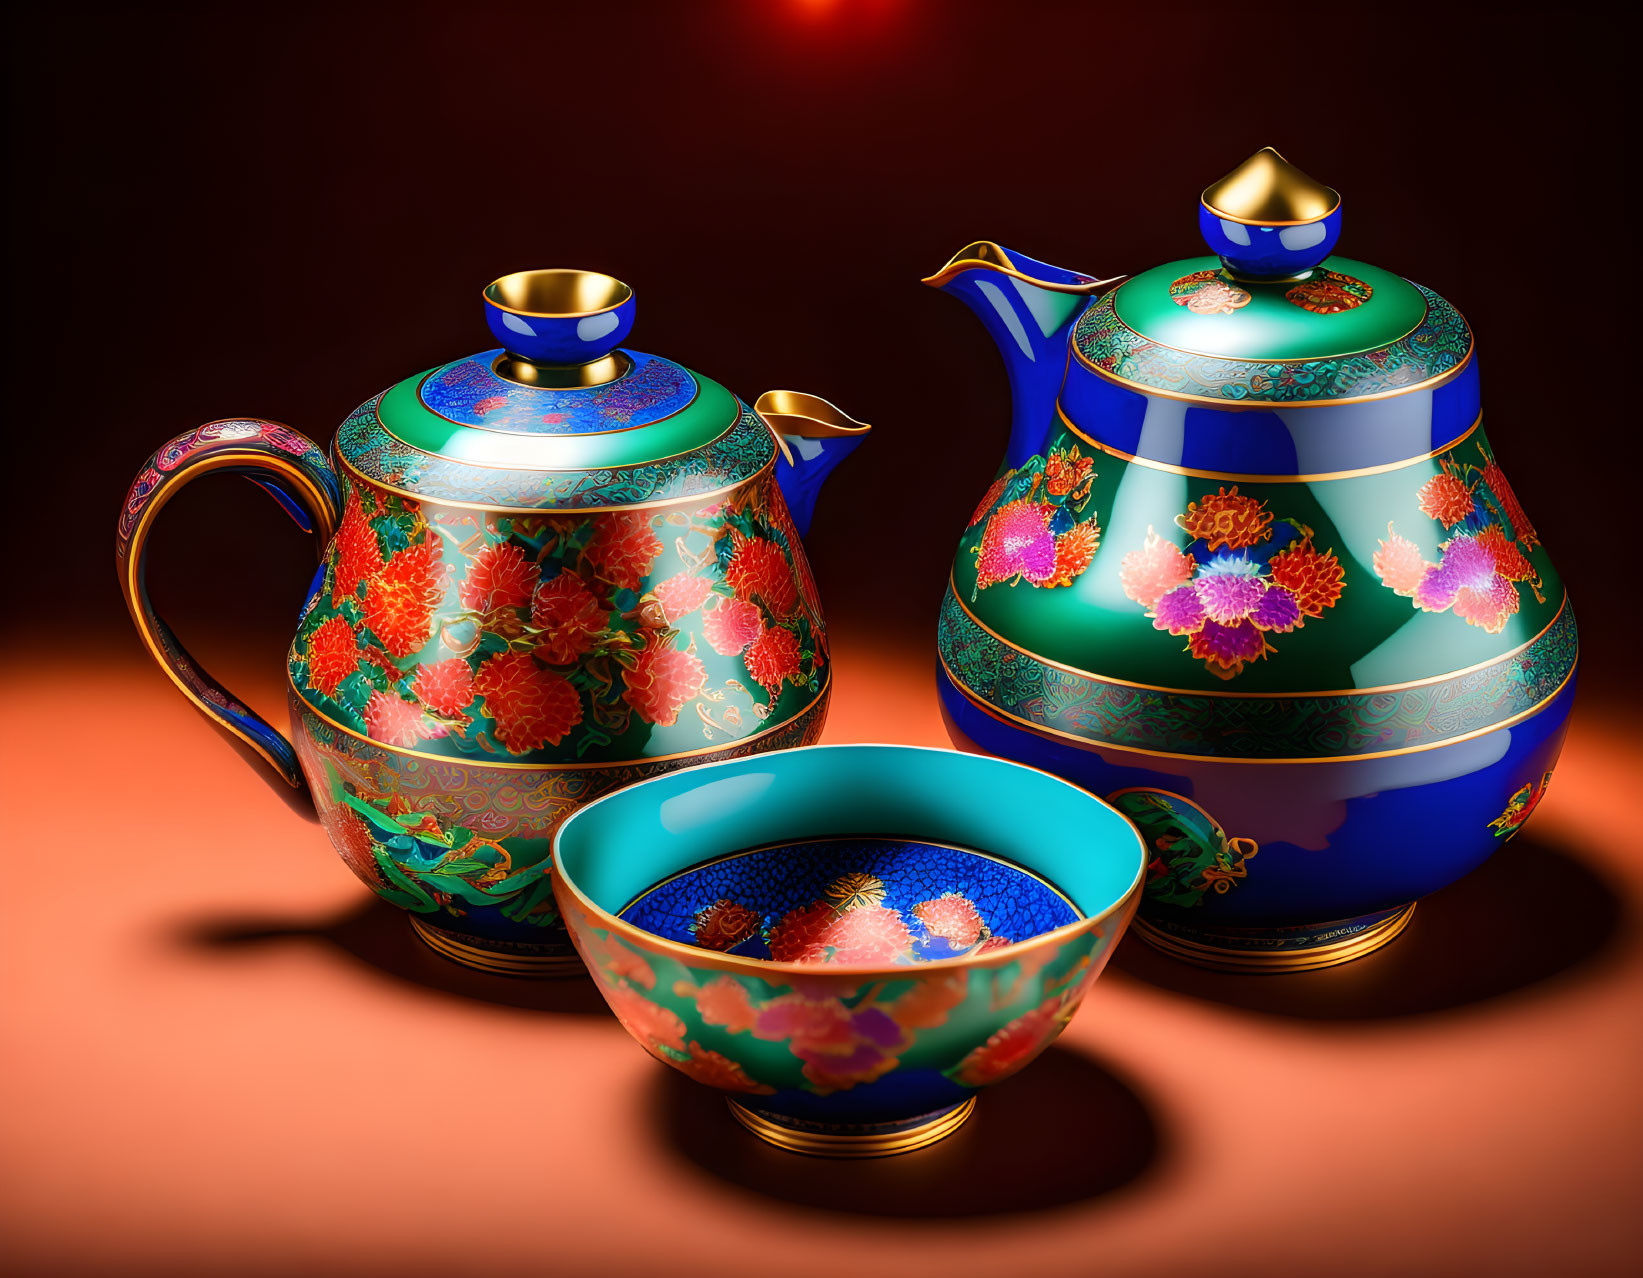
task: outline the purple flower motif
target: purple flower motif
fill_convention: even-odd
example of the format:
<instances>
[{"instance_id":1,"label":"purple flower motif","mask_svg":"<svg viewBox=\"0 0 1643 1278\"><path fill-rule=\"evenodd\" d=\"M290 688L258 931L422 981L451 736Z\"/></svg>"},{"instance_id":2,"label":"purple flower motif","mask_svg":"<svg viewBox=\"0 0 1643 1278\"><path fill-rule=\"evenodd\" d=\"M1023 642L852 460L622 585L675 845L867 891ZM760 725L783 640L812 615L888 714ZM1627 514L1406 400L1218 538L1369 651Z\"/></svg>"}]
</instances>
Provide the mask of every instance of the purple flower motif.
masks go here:
<instances>
[{"instance_id":1,"label":"purple flower motif","mask_svg":"<svg viewBox=\"0 0 1643 1278\"><path fill-rule=\"evenodd\" d=\"M1212 620L1206 620L1201 630L1191 638L1190 649L1194 655L1228 667L1256 659L1265 651L1265 642L1261 631L1250 621L1243 620L1231 625L1223 625Z\"/></svg>"},{"instance_id":2,"label":"purple flower motif","mask_svg":"<svg viewBox=\"0 0 1643 1278\"><path fill-rule=\"evenodd\" d=\"M1452 605L1459 590L1467 588L1477 592L1487 591L1492 587L1495 574L1495 558L1473 535L1460 535L1451 539L1443 549L1441 561L1428 569L1415 591L1414 602L1416 607L1428 611L1444 611Z\"/></svg>"},{"instance_id":3,"label":"purple flower motif","mask_svg":"<svg viewBox=\"0 0 1643 1278\"><path fill-rule=\"evenodd\" d=\"M1174 589L1163 596L1154 606L1155 628L1168 631L1176 635L1187 634L1197 629L1207 618L1195 584L1190 583Z\"/></svg>"},{"instance_id":4,"label":"purple flower motif","mask_svg":"<svg viewBox=\"0 0 1643 1278\"><path fill-rule=\"evenodd\" d=\"M1269 586L1250 618L1256 626L1263 630L1285 633L1295 628L1300 619L1301 611L1295 596L1287 589L1277 586Z\"/></svg>"},{"instance_id":5,"label":"purple flower motif","mask_svg":"<svg viewBox=\"0 0 1643 1278\"><path fill-rule=\"evenodd\" d=\"M1259 577L1227 574L1204 574L1196 582L1197 593L1206 616L1213 621L1228 625L1245 619L1257 608L1266 592L1266 585Z\"/></svg>"}]
</instances>

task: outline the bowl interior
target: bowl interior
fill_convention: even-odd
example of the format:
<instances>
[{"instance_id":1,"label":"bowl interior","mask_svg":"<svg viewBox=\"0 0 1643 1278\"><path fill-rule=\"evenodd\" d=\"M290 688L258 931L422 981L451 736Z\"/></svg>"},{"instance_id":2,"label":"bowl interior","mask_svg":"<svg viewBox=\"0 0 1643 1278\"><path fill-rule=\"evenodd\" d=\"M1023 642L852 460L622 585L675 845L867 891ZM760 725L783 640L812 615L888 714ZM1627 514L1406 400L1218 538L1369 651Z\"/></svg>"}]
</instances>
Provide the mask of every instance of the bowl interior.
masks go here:
<instances>
[{"instance_id":1,"label":"bowl interior","mask_svg":"<svg viewBox=\"0 0 1643 1278\"><path fill-rule=\"evenodd\" d=\"M619 306L633 295L631 287L613 277L601 273L569 269L542 269L511 273L494 281L485 289L485 296L495 305L520 314L546 317L587 315Z\"/></svg>"},{"instance_id":2,"label":"bowl interior","mask_svg":"<svg viewBox=\"0 0 1643 1278\"><path fill-rule=\"evenodd\" d=\"M581 809L561 828L555 844L559 867L568 885L596 908L666 940L779 962L906 963L948 958L1020 940L1113 909L1139 881L1144 861L1139 835L1123 817L1091 794L1047 774L984 756L900 746L826 746L784 751L674 773L627 788Z\"/></svg>"}]
</instances>

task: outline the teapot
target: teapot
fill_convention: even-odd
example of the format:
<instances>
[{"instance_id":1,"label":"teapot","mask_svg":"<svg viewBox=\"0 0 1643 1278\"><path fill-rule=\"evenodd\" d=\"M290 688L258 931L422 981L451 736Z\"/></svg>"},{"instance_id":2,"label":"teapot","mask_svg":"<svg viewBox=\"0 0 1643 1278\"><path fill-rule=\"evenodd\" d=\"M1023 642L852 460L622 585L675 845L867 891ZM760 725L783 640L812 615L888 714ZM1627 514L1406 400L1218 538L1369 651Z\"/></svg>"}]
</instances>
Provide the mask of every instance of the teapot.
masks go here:
<instances>
[{"instance_id":1,"label":"teapot","mask_svg":"<svg viewBox=\"0 0 1643 1278\"><path fill-rule=\"evenodd\" d=\"M1153 945L1189 962L1233 970L1278 971L1330 966L1374 951L1404 928L1418 899L1466 874L1519 829L1545 793L1560 750L1575 684L1578 636L1564 588L1483 427L1474 334L1458 310L1435 292L1371 265L1331 254L1341 231L1341 198L1266 147L1202 193L1197 218L1210 254L1107 280L1052 266L985 240L967 245L925 282L960 298L980 317L1005 358L1014 404L1006 457L962 534L938 621L939 697L955 744L1038 765L1106 796L1141 828L1151 857L1137 931Z\"/></svg>"},{"instance_id":2,"label":"teapot","mask_svg":"<svg viewBox=\"0 0 1643 1278\"><path fill-rule=\"evenodd\" d=\"M871 429L816 396L773 390L750 406L715 381L669 360L622 346L634 322L635 290L606 274L566 269L510 273L482 290L486 321L499 346L409 377L365 402L340 425L327 458L305 435L260 418L213 421L169 440L139 469L120 514L115 558L123 592L144 646L187 698L297 787L307 784L336 852L380 896L406 910L420 938L445 956L481 969L530 976L582 971L554 907L548 852L554 830L577 806L622 785L688 765L810 743L821 733L830 691L828 640L816 586L802 546L822 481ZM165 502L186 483L218 470L243 474L271 494L322 549L287 661L290 738L233 697L186 651L150 603L144 584L145 540Z\"/></svg>"}]
</instances>

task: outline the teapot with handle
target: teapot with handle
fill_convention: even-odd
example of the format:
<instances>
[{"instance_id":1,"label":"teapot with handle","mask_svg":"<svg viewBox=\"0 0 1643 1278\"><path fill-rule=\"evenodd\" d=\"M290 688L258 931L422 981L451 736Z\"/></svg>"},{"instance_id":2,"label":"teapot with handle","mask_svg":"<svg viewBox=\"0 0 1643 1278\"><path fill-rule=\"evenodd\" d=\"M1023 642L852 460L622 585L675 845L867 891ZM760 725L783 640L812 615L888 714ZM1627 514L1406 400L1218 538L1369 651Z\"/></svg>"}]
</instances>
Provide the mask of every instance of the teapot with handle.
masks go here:
<instances>
[{"instance_id":1,"label":"teapot with handle","mask_svg":"<svg viewBox=\"0 0 1643 1278\"><path fill-rule=\"evenodd\" d=\"M577 806L620 785L682 766L808 743L821 733L831 684L825 621L802 543L823 478L870 430L818 397L776 390L750 406L707 376L622 345L634 321L634 290L609 276L572 269L508 274L483 289L483 307L498 346L412 376L366 401L340 426L328 456L291 427L252 418L214 421L168 441L138 470L120 515L115 556L122 590L144 646L188 699L259 754L293 786L308 785L336 851L377 894L405 909L421 938L448 957L484 969L531 976L582 971L556 914L547 860L553 830ZM218 470L243 474L270 493L319 544L322 555L288 655L289 737L245 706L201 667L152 607L144 585L145 541L159 511L181 486Z\"/></svg>"}]
</instances>

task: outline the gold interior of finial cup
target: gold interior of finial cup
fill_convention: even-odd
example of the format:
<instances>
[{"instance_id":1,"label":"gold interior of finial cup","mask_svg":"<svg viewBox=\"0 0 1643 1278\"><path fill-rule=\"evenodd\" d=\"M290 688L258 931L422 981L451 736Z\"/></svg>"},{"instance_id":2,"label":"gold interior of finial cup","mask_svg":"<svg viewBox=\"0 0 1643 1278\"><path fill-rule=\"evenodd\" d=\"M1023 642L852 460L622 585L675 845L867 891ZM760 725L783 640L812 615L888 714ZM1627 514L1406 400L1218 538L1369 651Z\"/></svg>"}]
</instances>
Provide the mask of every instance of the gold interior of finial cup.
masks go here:
<instances>
[{"instance_id":1,"label":"gold interior of finial cup","mask_svg":"<svg viewBox=\"0 0 1643 1278\"><path fill-rule=\"evenodd\" d=\"M614 309L633 297L633 288L621 281L603 273L557 268L516 272L499 278L485 287L484 295L494 305L518 315L551 318L587 316Z\"/></svg>"}]
</instances>

